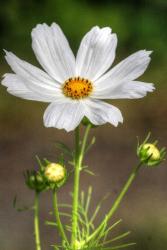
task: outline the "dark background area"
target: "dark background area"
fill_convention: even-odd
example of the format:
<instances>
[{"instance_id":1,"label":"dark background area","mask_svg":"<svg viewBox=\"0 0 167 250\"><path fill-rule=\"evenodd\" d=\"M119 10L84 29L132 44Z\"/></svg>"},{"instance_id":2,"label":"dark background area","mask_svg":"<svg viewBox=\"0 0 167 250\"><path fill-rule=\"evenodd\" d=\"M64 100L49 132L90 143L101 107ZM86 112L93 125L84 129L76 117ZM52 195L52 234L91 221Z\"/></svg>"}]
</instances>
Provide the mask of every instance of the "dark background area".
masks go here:
<instances>
[{"instance_id":1,"label":"dark background area","mask_svg":"<svg viewBox=\"0 0 167 250\"><path fill-rule=\"evenodd\" d=\"M124 117L124 123L117 128L107 125L92 130L92 135L97 136L97 143L88 155L85 161L98 176L91 177L83 173L81 187L86 190L92 184L94 191L94 197L92 201L92 208L106 193L110 192L110 196L105 203L101 212L101 216L105 214L127 177L132 168L137 162L136 152L137 136L143 139L148 131L152 132L153 139L158 139L161 146L167 146L167 123L166 80L167 50L166 46L167 36L167 0L118 1L114 0L93 1L61 0L31 0L27 1L15 0L0 0L0 70L1 76L10 70L3 57L3 48L13 52L23 59L37 65L36 61L31 49L31 41L30 32L37 23L48 23L57 22L67 36L75 53L83 36L93 25L110 26L118 36L118 43L116 63L132 53L140 49L153 50L151 64L141 80L155 83L156 91L139 100L121 100L111 102L120 108ZM63 141L73 147L73 133L68 133L54 129L44 129L42 118L46 104L22 100L8 94L2 85L0 91L0 250L23 250L34 249L33 233L33 216L32 211L18 213L12 206L13 197L17 194L18 198L18 206L33 204L33 193L24 185L23 171L36 167L35 154L42 158L46 157L50 160L55 161L59 153L54 145L55 141ZM132 230L130 239L138 244L130 249L137 250L165 250L167 245L167 173L166 162L159 167L151 169L143 168L134 184L129 191L118 212L114 216L113 220L123 218L123 225L120 230ZM44 220L50 218L49 212L51 208L51 198L49 193L44 193L41 202L41 217L43 249L51 249L50 245L56 241L54 229L44 225ZM59 196L61 201L70 201L69 193L72 187L72 178L69 183L61 190Z\"/></svg>"}]
</instances>

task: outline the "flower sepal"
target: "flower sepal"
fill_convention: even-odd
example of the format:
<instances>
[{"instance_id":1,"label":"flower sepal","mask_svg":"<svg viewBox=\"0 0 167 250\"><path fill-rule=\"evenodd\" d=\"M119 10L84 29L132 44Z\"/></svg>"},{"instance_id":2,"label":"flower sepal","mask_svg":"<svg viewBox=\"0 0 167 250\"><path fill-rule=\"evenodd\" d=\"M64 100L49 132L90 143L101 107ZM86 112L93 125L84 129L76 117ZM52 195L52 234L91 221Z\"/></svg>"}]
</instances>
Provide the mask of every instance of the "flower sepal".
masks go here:
<instances>
[{"instance_id":1,"label":"flower sepal","mask_svg":"<svg viewBox=\"0 0 167 250\"><path fill-rule=\"evenodd\" d=\"M94 123L91 123L89 119L85 116L84 117L81 122L82 122L82 125L87 126L90 124L91 126L91 128L96 128L99 126L92 124Z\"/></svg>"}]
</instances>

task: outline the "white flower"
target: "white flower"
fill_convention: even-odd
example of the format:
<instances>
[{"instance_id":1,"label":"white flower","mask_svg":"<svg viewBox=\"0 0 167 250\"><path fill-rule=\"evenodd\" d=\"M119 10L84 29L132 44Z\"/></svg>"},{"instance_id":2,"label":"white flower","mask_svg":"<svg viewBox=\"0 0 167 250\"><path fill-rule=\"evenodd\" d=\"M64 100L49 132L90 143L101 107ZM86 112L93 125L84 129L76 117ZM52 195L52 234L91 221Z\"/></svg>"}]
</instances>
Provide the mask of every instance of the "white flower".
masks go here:
<instances>
[{"instance_id":1,"label":"white flower","mask_svg":"<svg viewBox=\"0 0 167 250\"><path fill-rule=\"evenodd\" d=\"M117 35L111 33L111 29L107 27L103 28L93 27L82 39L76 58L76 60L63 33L58 25L54 23L50 27L45 24L38 24L32 31L32 48L38 60L44 71L20 59L10 52L6 52L6 60L14 72L5 74L2 84L7 87L7 91L13 95L26 99L46 102L50 103L44 114L44 123L46 127L54 127L68 131L75 130L85 115L94 125L100 125L108 122L116 126L119 122L123 122L123 118L119 109L114 106L100 100L101 99L119 99L126 98L130 99L144 97L146 93L154 90L153 84L134 80L144 73L150 61L151 51L141 50L133 54L111 69L110 68L115 58L115 54L117 43Z\"/></svg>"}]
</instances>

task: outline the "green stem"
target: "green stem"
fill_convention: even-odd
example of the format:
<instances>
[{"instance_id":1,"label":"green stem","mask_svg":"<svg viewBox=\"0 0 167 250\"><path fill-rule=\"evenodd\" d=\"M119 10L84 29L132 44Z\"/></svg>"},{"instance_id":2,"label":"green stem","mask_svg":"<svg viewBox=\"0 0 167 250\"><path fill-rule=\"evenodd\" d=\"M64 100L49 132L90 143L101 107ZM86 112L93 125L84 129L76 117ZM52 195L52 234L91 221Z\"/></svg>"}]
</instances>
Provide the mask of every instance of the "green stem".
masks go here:
<instances>
[{"instance_id":1,"label":"green stem","mask_svg":"<svg viewBox=\"0 0 167 250\"><path fill-rule=\"evenodd\" d=\"M88 237L87 242L91 240L92 238L96 237L96 236L101 230L105 223L107 223L113 215L118 208L123 198L127 192L132 183L136 177L140 168L142 165L141 161L133 170L128 179L123 187L121 191L117 197L112 207L104 219L95 231Z\"/></svg>"},{"instance_id":2,"label":"green stem","mask_svg":"<svg viewBox=\"0 0 167 250\"><path fill-rule=\"evenodd\" d=\"M34 207L34 226L35 236L36 250L41 250L40 236L39 221L39 193L37 192L35 192L35 196Z\"/></svg>"},{"instance_id":3,"label":"green stem","mask_svg":"<svg viewBox=\"0 0 167 250\"><path fill-rule=\"evenodd\" d=\"M53 191L53 201L54 213L56 221L60 236L61 236L64 241L65 241L68 246L69 246L68 240L65 233L63 226L61 222L58 208L57 195L55 188Z\"/></svg>"},{"instance_id":4,"label":"green stem","mask_svg":"<svg viewBox=\"0 0 167 250\"><path fill-rule=\"evenodd\" d=\"M79 190L80 172L82 169L82 163L85 151L86 144L91 125L89 124L86 129L83 139L82 144L80 149L80 134L79 127L76 128L75 133L75 163L74 182L73 198L72 215L72 231L71 244L74 250L75 250L75 241L77 237L78 218L78 206Z\"/></svg>"}]
</instances>

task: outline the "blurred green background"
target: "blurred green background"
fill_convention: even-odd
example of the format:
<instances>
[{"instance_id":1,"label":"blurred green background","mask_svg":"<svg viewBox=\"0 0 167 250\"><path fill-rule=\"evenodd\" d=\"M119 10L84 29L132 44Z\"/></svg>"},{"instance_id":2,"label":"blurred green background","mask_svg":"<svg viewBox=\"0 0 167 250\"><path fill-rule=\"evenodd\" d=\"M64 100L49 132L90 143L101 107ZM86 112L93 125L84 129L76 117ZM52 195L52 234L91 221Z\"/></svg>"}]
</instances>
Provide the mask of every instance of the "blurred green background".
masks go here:
<instances>
[{"instance_id":1,"label":"blurred green background","mask_svg":"<svg viewBox=\"0 0 167 250\"><path fill-rule=\"evenodd\" d=\"M27 1L15 0L1 0L0 17L0 70L1 76L10 70L3 57L3 48L15 53L21 58L38 65L32 52L30 32L37 23L48 23L57 22L66 34L75 53L82 37L91 27L95 25L112 27L113 31L118 34L117 62L139 49L153 50L151 65L141 80L155 83L156 91L143 99L137 100L124 100L112 102L120 108L124 117L124 123L117 128L107 125L92 130L92 135L96 135L97 142L85 162L90 165L90 169L97 173L97 177L90 177L84 174L82 178L82 188L87 189L88 185L94 185L94 193L93 206L108 192L112 193L105 203L101 216L105 213L126 179L133 166L137 161L136 155L136 136L144 137L148 131L152 131L153 137L159 140L160 145L167 146L167 105L166 98L167 88L166 84L167 46L167 31L166 27L167 19L167 0L161 0L105 0L101 1L95 0L31 0ZM59 131L55 129L47 129L43 127L42 117L46 104L22 100L8 94L2 85L0 91L0 201L0 250L23 250L34 249L32 228L33 224L33 212L18 213L12 206L12 201L15 195L18 195L18 205L31 205L33 201L33 195L24 184L23 171L36 166L35 155L46 157L51 160L55 160L58 153L53 141L61 140L72 146L72 139L73 133L68 134L64 131ZM167 173L166 162L159 167L154 169L143 169L121 206L114 219L122 218L124 223L121 229L132 230L131 240L138 244L130 249L137 250L165 250L167 245ZM53 229L44 226L44 220L49 218L49 212L51 208L50 193L45 193L41 202L41 218L43 245L43 249L51 249L50 245L55 242L55 233ZM70 200L68 194L71 189L71 180L60 192L60 200Z\"/></svg>"}]
</instances>

